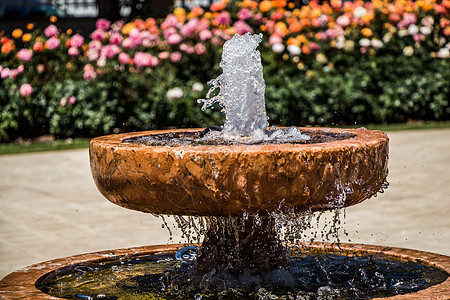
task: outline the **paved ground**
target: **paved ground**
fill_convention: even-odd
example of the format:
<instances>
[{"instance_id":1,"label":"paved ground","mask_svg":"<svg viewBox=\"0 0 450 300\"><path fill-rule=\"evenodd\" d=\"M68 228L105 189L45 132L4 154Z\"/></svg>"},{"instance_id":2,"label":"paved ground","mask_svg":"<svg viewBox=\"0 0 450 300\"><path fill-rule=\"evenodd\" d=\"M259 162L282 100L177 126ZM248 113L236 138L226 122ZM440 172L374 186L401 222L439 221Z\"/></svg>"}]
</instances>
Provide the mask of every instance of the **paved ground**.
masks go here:
<instances>
[{"instance_id":1,"label":"paved ground","mask_svg":"<svg viewBox=\"0 0 450 300\"><path fill-rule=\"evenodd\" d=\"M87 149L80 150L0 156L0 278L12 271L31 264L59 257L100 250L145 245L169 243L167 231L161 228L161 220L151 215L124 209L109 203L97 191L90 174ZM389 180L391 185L385 193L346 210L345 227L349 234L344 241L404 247L429 251L450 255L450 129L437 130L390 132L391 143ZM175 237L174 242L178 242L179 238Z\"/></svg>"}]
</instances>

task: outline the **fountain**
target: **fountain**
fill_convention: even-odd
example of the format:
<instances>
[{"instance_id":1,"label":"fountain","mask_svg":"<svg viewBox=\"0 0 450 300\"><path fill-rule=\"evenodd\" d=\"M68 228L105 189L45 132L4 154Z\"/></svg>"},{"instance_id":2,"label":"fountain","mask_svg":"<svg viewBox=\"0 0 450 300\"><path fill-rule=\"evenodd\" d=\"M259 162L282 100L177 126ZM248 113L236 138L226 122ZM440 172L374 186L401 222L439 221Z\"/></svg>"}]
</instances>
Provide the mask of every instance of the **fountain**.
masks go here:
<instances>
[{"instance_id":1,"label":"fountain","mask_svg":"<svg viewBox=\"0 0 450 300\"><path fill-rule=\"evenodd\" d=\"M295 299L350 299L356 296L366 298L401 294L422 299L434 295L450 296L450 259L446 256L412 250L338 243L301 243L300 229L308 225L314 212L342 208L360 203L386 188L388 153L388 138L385 133L363 129L299 128L282 128L268 127L264 101L264 84L260 55L256 49L262 36L246 34L242 36L237 35L225 43L221 64L223 74L210 82L212 87L203 102L203 110L218 101L227 115L224 127L212 126L206 129L180 129L118 134L92 139L90 146L90 160L93 177L100 192L110 201L125 208L161 215L189 216L176 218L185 235L192 235L198 244L143 247L86 254L38 264L11 274L0 282L0 296L6 299L56 299L52 296L74 299L157 299L200 298L245 299L251 298L268 299ZM111 296L99 288L113 279L112 289L120 288L128 297ZM77 287L79 292L65 291L66 281ZM337 289L341 280L350 286L343 292ZM215 88L220 88L219 93L211 98ZM103 275L92 280L94 273ZM133 295L135 287L141 292ZM368 292L361 292L362 285Z\"/></svg>"}]
</instances>

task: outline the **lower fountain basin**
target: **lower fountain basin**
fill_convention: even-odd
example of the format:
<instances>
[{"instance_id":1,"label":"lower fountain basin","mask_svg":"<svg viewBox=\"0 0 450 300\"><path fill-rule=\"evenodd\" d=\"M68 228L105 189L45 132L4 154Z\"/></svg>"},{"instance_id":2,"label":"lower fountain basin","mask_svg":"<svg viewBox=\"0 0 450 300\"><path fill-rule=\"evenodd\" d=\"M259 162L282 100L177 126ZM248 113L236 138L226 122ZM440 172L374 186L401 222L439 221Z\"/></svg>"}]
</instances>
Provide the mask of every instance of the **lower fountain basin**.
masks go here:
<instances>
[{"instance_id":1,"label":"lower fountain basin","mask_svg":"<svg viewBox=\"0 0 450 300\"><path fill-rule=\"evenodd\" d=\"M0 281L0 295L2 299L64 299L49 295L40 290L35 286L42 286L45 282L50 280L55 277L55 274L68 273L78 267L87 265L112 262L123 258L130 259L134 257L139 257L160 254L168 254L173 256L176 250L184 245L165 245L161 246L138 247L136 248L113 250L79 255L54 260L33 265L10 274ZM354 244L341 244L341 250L336 246L331 244L315 243L311 244L307 243L311 253L327 253L351 256L374 255L383 255L392 260L407 262L414 262L439 269L446 274L450 274L450 257L432 253L407 249ZM394 296L382 299L446 299L450 297L450 276L447 279L440 283L419 291L412 293Z\"/></svg>"},{"instance_id":2,"label":"lower fountain basin","mask_svg":"<svg viewBox=\"0 0 450 300\"><path fill-rule=\"evenodd\" d=\"M299 128L304 134L315 136L320 135L331 138L316 139L311 143L304 144L292 143L245 145L240 144L214 145L147 145L128 142L146 136L182 136L199 134L202 129L180 129L119 134L95 138L90 142L90 161L93 178L100 192L109 200L118 205L129 209L158 214L209 216L241 216L244 212L263 215L274 211L293 212L324 210L336 207L355 205L372 196L381 190L387 175L388 151L388 137L383 132L363 129Z\"/></svg>"}]
</instances>

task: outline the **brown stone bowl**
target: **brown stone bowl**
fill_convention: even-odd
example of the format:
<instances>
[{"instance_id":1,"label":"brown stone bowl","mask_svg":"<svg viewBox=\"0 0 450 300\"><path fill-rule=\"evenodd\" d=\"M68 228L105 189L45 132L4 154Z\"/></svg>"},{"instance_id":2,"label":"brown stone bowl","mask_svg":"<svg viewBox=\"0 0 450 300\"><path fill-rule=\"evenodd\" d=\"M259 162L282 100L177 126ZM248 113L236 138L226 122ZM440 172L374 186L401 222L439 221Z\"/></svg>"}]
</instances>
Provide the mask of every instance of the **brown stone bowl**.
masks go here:
<instances>
[{"instance_id":1,"label":"brown stone bowl","mask_svg":"<svg viewBox=\"0 0 450 300\"><path fill-rule=\"evenodd\" d=\"M387 177L388 151L388 136L382 132L363 129L299 128L303 133L315 136L319 135L334 136L321 142L305 144L286 143L282 144L243 145L148 146L143 144L124 142L129 139L152 135L156 137L169 134L181 136L198 134L202 129L179 129L167 131L153 131L118 134L94 138L90 143L90 162L93 178L100 192L110 201L125 208L157 214L191 215L238 216L246 212L250 214L266 214L277 210L293 212L324 210L339 206L349 206L357 204L379 192Z\"/></svg>"},{"instance_id":2,"label":"brown stone bowl","mask_svg":"<svg viewBox=\"0 0 450 300\"><path fill-rule=\"evenodd\" d=\"M126 249L110 250L99 252L79 255L57 259L33 265L9 274L0 281L0 299L7 300L16 300L20 299L39 300L61 299L44 293L36 288L36 283L52 276L52 272L69 271L81 264L94 264L102 262L110 262L115 261L122 257L144 256L162 253L176 253L174 252L185 245L181 244L169 245L139 247ZM336 245L325 243L309 243L305 246L311 247L310 253L333 253L341 255L370 255L381 254L386 255L389 259L401 261L405 262L410 261L437 268L450 275L450 257L442 255L421 251L407 249L377 246L354 244L341 244L339 249ZM438 284L416 292L385 298L393 300L420 299L450 299L450 276L446 280Z\"/></svg>"}]
</instances>

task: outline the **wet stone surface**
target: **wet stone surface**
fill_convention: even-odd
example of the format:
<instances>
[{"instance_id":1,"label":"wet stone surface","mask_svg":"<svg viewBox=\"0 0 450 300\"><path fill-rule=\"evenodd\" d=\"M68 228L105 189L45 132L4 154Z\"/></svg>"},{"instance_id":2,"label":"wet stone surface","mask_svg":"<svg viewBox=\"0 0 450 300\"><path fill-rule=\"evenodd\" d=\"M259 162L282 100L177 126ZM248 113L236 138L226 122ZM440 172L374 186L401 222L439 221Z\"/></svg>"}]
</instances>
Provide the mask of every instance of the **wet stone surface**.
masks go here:
<instances>
[{"instance_id":1,"label":"wet stone surface","mask_svg":"<svg viewBox=\"0 0 450 300\"><path fill-rule=\"evenodd\" d=\"M217 138L208 138L208 134L218 131L213 129L205 133L200 131L196 132L172 132L142 136L125 139L122 141L125 143L140 144L148 146L185 146L208 145L229 145L252 144L259 144L263 145L268 144L278 144L282 143L299 144L313 144L337 141L343 140L355 137L354 134L347 132L331 132L324 130L309 131L305 133L310 139L301 138L297 139L295 137L285 138L277 138L256 142L251 141L247 143L241 140L224 140ZM289 127L285 129L272 129L267 131L267 136L272 135L275 130L288 131Z\"/></svg>"},{"instance_id":2,"label":"wet stone surface","mask_svg":"<svg viewBox=\"0 0 450 300\"><path fill-rule=\"evenodd\" d=\"M48 274L36 283L39 289L51 295L68 299L369 299L375 297L384 297L414 292L442 282L447 278L447 274L437 269L412 262L400 262L388 259L381 255L366 255L350 257L331 254L311 255L291 254L288 267L262 273L245 268L238 275L222 272L215 272L202 276L197 275L194 268L195 255L189 255L186 260L177 260L173 253L155 255L131 258L110 263L83 265Z\"/></svg>"}]
</instances>

